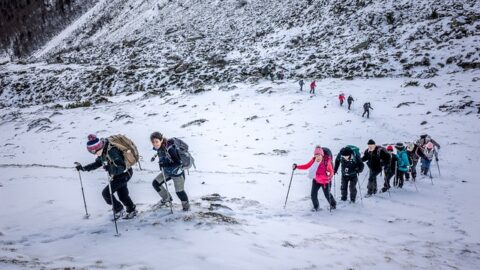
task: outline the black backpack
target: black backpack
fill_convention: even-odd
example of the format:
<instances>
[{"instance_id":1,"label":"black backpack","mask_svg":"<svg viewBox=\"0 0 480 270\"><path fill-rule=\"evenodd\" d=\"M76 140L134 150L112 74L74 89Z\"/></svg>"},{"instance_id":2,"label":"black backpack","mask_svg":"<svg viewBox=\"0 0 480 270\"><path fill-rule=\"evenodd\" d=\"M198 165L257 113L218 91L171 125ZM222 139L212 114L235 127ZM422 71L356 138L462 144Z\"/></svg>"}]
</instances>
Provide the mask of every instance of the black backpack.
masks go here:
<instances>
[{"instance_id":1,"label":"black backpack","mask_svg":"<svg viewBox=\"0 0 480 270\"><path fill-rule=\"evenodd\" d=\"M171 138L171 140L175 146L180 157L182 163L182 167L184 170L188 170L193 166L196 170L195 162L194 158L192 156L189 152L189 147L187 143L186 144L183 140L173 137L175 138Z\"/></svg>"}]
</instances>

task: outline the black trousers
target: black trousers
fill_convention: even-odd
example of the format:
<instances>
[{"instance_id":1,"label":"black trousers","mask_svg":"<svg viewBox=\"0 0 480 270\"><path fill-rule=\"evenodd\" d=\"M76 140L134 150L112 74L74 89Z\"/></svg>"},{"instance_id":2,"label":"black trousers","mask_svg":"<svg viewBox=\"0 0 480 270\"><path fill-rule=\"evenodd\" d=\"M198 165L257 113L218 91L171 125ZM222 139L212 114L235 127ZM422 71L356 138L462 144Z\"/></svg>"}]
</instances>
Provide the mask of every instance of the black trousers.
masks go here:
<instances>
[{"instance_id":1,"label":"black trousers","mask_svg":"<svg viewBox=\"0 0 480 270\"><path fill-rule=\"evenodd\" d=\"M376 171L370 170L368 181L367 190L369 195L376 194L377 192L377 179L376 181L377 176L382 172L380 171Z\"/></svg>"},{"instance_id":2,"label":"black trousers","mask_svg":"<svg viewBox=\"0 0 480 270\"><path fill-rule=\"evenodd\" d=\"M311 198L313 205L315 209L318 209L319 205L318 194L319 189L322 188L325 197L331 206L334 207L336 206L336 202L333 196L330 192L331 188L331 183L325 185L317 183L315 179L312 180Z\"/></svg>"},{"instance_id":3,"label":"black trousers","mask_svg":"<svg viewBox=\"0 0 480 270\"><path fill-rule=\"evenodd\" d=\"M345 201L346 199L347 201L347 186L350 192L350 200L354 202L356 199L357 190L356 187L358 180L358 179L357 175L353 175L349 176L342 176L341 189L341 200Z\"/></svg>"},{"instance_id":4,"label":"black trousers","mask_svg":"<svg viewBox=\"0 0 480 270\"><path fill-rule=\"evenodd\" d=\"M348 110L352 109L351 108L351 104L353 103L349 102L348 103Z\"/></svg>"},{"instance_id":5,"label":"black trousers","mask_svg":"<svg viewBox=\"0 0 480 270\"><path fill-rule=\"evenodd\" d=\"M362 115L363 118L365 114L367 114L367 118L369 118L369 110L364 110L364 111Z\"/></svg>"},{"instance_id":6,"label":"black trousers","mask_svg":"<svg viewBox=\"0 0 480 270\"><path fill-rule=\"evenodd\" d=\"M131 212L135 210L135 206L129 195L129 191L127 186L127 182L132 178L133 172L130 168L130 170L120 175L114 177L114 180L110 182L111 186L113 195L112 194L113 202L113 207L115 212L119 211L123 209L123 204L127 208L127 212ZM107 204L112 205L112 203L108 185L102 190L102 195ZM113 194L117 193L119 199L122 203L119 202Z\"/></svg>"}]
</instances>

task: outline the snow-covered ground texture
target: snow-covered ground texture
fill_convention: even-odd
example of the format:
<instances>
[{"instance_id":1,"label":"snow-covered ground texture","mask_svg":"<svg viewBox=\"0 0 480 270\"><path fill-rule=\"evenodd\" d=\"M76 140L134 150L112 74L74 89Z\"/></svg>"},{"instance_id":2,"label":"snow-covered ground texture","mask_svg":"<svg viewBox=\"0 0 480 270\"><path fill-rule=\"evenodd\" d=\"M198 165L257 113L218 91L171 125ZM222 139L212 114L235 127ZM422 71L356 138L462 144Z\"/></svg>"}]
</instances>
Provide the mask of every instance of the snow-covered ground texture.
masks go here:
<instances>
[{"instance_id":1,"label":"snow-covered ground texture","mask_svg":"<svg viewBox=\"0 0 480 270\"><path fill-rule=\"evenodd\" d=\"M278 82L262 81L257 85L239 84L194 95L174 91L165 96L146 98L141 95L117 96L114 103L67 110L41 106L19 109L1 108L0 190L0 269L318 269L477 269L480 264L480 224L478 166L480 159L477 149L480 132L478 108L463 106L468 99L479 100L478 83L471 81L480 74L470 71L419 81L420 87L402 87L409 79L360 79L350 80L328 79L320 81L315 97L298 91L298 85L291 81ZM319 194L322 211L310 212L310 181L303 172L295 172L286 210L283 206L290 177L292 163L302 163L311 159L316 144L331 148L335 154L343 145L354 144L365 150L368 139L373 138L378 144L413 141L422 133L428 133L441 144L440 161L441 177L435 163L432 167L433 179L421 177L417 180L418 193L411 181L402 188L361 200L354 204L338 202L338 208L330 213L323 195ZM125 134L136 142L143 158L143 171L136 169L129 183L130 194L141 213L136 219L118 221L121 237L116 237L110 211L100 194L108 179L103 169L81 174L90 218L83 220L84 210L78 174L73 168L74 160L85 164L94 160L86 150L86 137L90 132L103 137L118 133ZM152 155L149 134L157 130L170 137L180 137L189 144L198 166L187 175L186 190L192 202L192 211L183 213L178 198L174 195L174 215L168 215L168 208L154 209L159 197L150 184L158 172L157 164L149 162ZM357 99L351 112L338 105L337 96L341 90ZM373 109L371 119L362 118L360 108L364 101L371 101ZM360 176L361 194L366 195L366 170ZM340 178L337 174L334 192L338 201L340 194ZM439 111L441 105L453 106L453 111ZM426 89L421 85L433 82L438 86Z\"/></svg>"},{"instance_id":2,"label":"snow-covered ground texture","mask_svg":"<svg viewBox=\"0 0 480 270\"><path fill-rule=\"evenodd\" d=\"M95 102L101 97L136 91L158 92L175 89L196 90L215 87L218 82L254 82L281 71L289 78L334 78L402 76L423 78L434 77L439 71L454 72L480 68L479 42L480 26L480 2L475 0L421 0L340 0L336 1L314 0L303 1L280 0L142 0L102 0L25 62L3 65L0 69L1 87L0 104L7 105L43 104L60 98L71 101L94 97Z\"/></svg>"}]
</instances>

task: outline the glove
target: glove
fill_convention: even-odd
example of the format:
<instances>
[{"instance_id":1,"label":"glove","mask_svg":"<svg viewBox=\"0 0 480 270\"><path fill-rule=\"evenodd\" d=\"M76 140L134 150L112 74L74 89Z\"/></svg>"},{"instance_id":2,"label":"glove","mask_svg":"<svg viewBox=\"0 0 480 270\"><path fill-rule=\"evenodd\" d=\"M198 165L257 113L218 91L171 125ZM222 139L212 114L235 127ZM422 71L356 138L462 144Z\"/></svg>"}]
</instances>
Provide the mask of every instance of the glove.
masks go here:
<instances>
[{"instance_id":1,"label":"glove","mask_svg":"<svg viewBox=\"0 0 480 270\"><path fill-rule=\"evenodd\" d=\"M104 165L103 168L108 172L110 172L110 165Z\"/></svg>"},{"instance_id":2,"label":"glove","mask_svg":"<svg viewBox=\"0 0 480 270\"><path fill-rule=\"evenodd\" d=\"M154 162L157 156L158 155L154 155L151 159L151 162Z\"/></svg>"},{"instance_id":3,"label":"glove","mask_svg":"<svg viewBox=\"0 0 480 270\"><path fill-rule=\"evenodd\" d=\"M438 156L435 160L438 162L439 161Z\"/></svg>"},{"instance_id":4,"label":"glove","mask_svg":"<svg viewBox=\"0 0 480 270\"><path fill-rule=\"evenodd\" d=\"M80 163L76 162L75 165L76 163L75 169L78 171L84 171L84 169L82 165Z\"/></svg>"},{"instance_id":5,"label":"glove","mask_svg":"<svg viewBox=\"0 0 480 270\"><path fill-rule=\"evenodd\" d=\"M292 169L295 170L297 169L297 164L295 163L292 165Z\"/></svg>"}]
</instances>

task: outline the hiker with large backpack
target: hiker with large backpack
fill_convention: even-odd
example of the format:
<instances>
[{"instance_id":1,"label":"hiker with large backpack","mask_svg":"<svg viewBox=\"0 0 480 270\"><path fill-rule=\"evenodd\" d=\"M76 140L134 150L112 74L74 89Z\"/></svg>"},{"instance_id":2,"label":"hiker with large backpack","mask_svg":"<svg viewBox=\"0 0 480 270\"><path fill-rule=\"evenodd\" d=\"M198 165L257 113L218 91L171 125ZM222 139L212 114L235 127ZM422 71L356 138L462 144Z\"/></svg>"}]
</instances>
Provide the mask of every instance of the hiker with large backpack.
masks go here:
<instances>
[{"instance_id":1,"label":"hiker with large backpack","mask_svg":"<svg viewBox=\"0 0 480 270\"><path fill-rule=\"evenodd\" d=\"M427 134L422 134L424 135L421 135L419 139L418 139L416 143L420 148L424 148L425 147L427 143L431 142L437 149L440 149L440 147L439 143L438 143Z\"/></svg>"},{"instance_id":2,"label":"hiker with large backpack","mask_svg":"<svg viewBox=\"0 0 480 270\"><path fill-rule=\"evenodd\" d=\"M363 107L364 109L364 113L363 111L362 117L366 116L364 115L367 114L367 118L369 118L370 110L370 109L374 110L373 109L371 106L370 102L365 102L367 103L364 103Z\"/></svg>"},{"instance_id":3,"label":"hiker with large backpack","mask_svg":"<svg viewBox=\"0 0 480 270\"><path fill-rule=\"evenodd\" d=\"M341 200L346 202L347 198L347 187L349 187L350 193L350 202L355 204L357 191L356 187L358 180L358 175L364 170L364 165L361 159L359 148L355 146L349 145L340 150L335 159L334 174L337 174L338 170L341 164L341 170L342 176L341 181Z\"/></svg>"},{"instance_id":4,"label":"hiker with large backpack","mask_svg":"<svg viewBox=\"0 0 480 270\"><path fill-rule=\"evenodd\" d=\"M395 147L397 151L396 155L397 159L397 169L396 174L397 172L397 177L398 187L401 188L403 187L405 176L408 173L410 165L407 152L403 143L400 142L395 144Z\"/></svg>"},{"instance_id":5,"label":"hiker with large backpack","mask_svg":"<svg viewBox=\"0 0 480 270\"><path fill-rule=\"evenodd\" d=\"M336 203L335 199L331 193L331 181L333 176L332 155L331 151L327 148L323 148L319 146L317 146L314 151L314 156L308 163L301 165L293 164L293 170L297 169L302 170L309 170L308 177L310 179L312 179L311 198L313 205L312 211L318 211L319 207L318 192L321 187L326 198L329 203L331 209L336 209Z\"/></svg>"},{"instance_id":6,"label":"hiker with large backpack","mask_svg":"<svg viewBox=\"0 0 480 270\"><path fill-rule=\"evenodd\" d=\"M348 110L352 109L351 108L351 106L354 100L352 96L350 94L347 99L348 106Z\"/></svg>"},{"instance_id":7,"label":"hiker with large backpack","mask_svg":"<svg viewBox=\"0 0 480 270\"><path fill-rule=\"evenodd\" d=\"M415 143L412 142L407 145L407 154L409 158L410 164L410 168L409 173L406 174L406 178L407 182L411 175L413 181L415 181L417 176L416 167L420 158L424 157L423 150L422 152L421 148Z\"/></svg>"},{"instance_id":8,"label":"hiker with large backpack","mask_svg":"<svg viewBox=\"0 0 480 270\"><path fill-rule=\"evenodd\" d=\"M390 179L394 176L395 176L397 169L397 161L398 161L397 157L394 152L394 148L391 144L386 147L387 152L390 154L390 162L385 166L384 167L384 185L381 190L382 193L388 191L391 187L390 183ZM398 185L397 184L397 178L395 178L394 181L394 186Z\"/></svg>"},{"instance_id":9,"label":"hiker with large backpack","mask_svg":"<svg viewBox=\"0 0 480 270\"><path fill-rule=\"evenodd\" d=\"M166 138L159 132L153 132L150 137L153 148L157 153L152 159L152 163L158 155L159 161L159 167L162 172L153 180L152 185L161 197L160 206L171 204L173 199L164 185L166 186L168 180L173 180L175 191L182 204L183 211L190 211L190 206L188 196L184 189L185 181L185 172L193 163L193 159L188 152L188 144L177 138Z\"/></svg>"},{"instance_id":10,"label":"hiker with large backpack","mask_svg":"<svg viewBox=\"0 0 480 270\"><path fill-rule=\"evenodd\" d=\"M98 158L93 163L83 166L78 162L76 168L79 171L91 171L102 167L108 172L110 183L102 190L102 195L107 204L113 205L114 220L124 216L124 205L127 213L124 218L133 218L137 213L136 206L130 197L127 184L133 175L132 167L139 159L138 150L131 140L122 135L116 135L106 138L97 138L95 134L88 135L87 150ZM115 198L114 193L117 193L120 202Z\"/></svg>"},{"instance_id":11,"label":"hiker with large backpack","mask_svg":"<svg viewBox=\"0 0 480 270\"><path fill-rule=\"evenodd\" d=\"M369 175L367 189L368 191L365 197L369 197L377 193L377 182L376 177L381 173L384 166L390 165L390 155L384 147L378 146L376 144L371 138L368 142L368 147L365 151L362 157L362 162L367 162L367 166L369 167Z\"/></svg>"}]
</instances>

